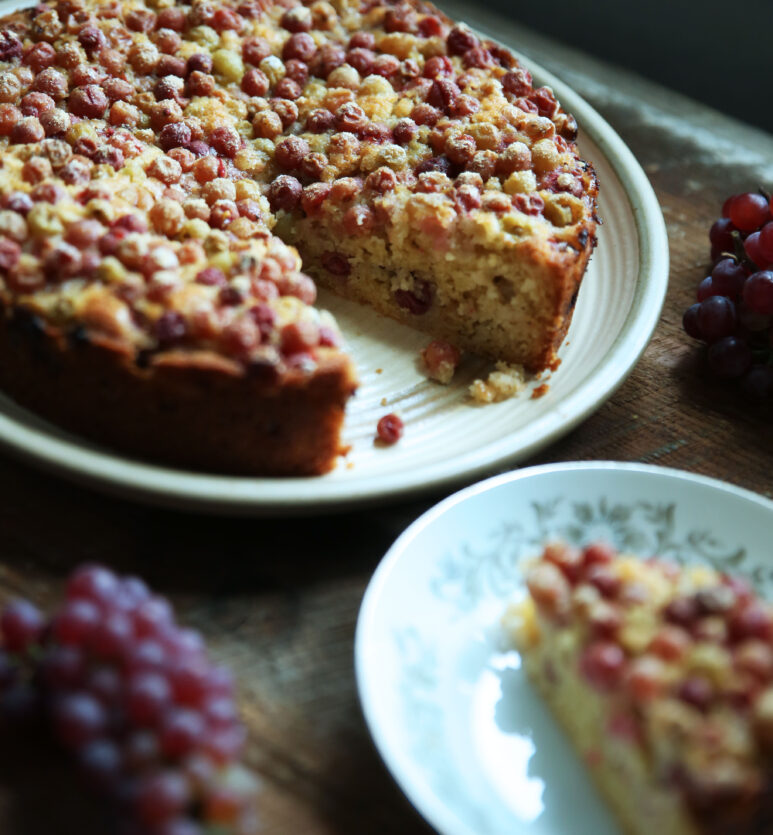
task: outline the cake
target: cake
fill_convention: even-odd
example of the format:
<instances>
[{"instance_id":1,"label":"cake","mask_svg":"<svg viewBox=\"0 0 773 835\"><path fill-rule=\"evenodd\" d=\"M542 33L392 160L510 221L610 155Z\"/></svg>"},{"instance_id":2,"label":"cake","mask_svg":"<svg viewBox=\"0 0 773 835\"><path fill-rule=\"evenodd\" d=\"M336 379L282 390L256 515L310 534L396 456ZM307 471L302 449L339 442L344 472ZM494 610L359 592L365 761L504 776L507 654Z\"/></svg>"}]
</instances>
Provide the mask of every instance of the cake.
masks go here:
<instances>
[{"instance_id":1,"label":"cake","mask_svg":"<svg viewBox=\"0 0 773 835\"><path fill-rule=\"evenodd\" d=\"M536 371L554 367L595 237L596 179L576 152L576 123L508 52L424 4L316 0L308 5L260 0L174 5L168 0L59 0L7 16L0 23L0 385L23 405L87 437L154 460L211 471L273 475L317 474L331 469L341 451L340 430L346 403L357 387L357 375L332 316L314 307L317 283L466 350Z\"/></svg>"},{"instance_id":2,"label":"cake","mask_svg":"<svg viewBox=\"0 0 773 835\"><path fill-rule=\"evenodd\" d=\"M600 790L628 835L743 835L773 832L773 606L761 600L745 582L704 566L681 567L656 559L642 560L597 543L580 550L564 543L550 543L526 571L528 597L508 609L503 622L521 654L527 673L569 735Z\"/></svg>"}]
</instances>

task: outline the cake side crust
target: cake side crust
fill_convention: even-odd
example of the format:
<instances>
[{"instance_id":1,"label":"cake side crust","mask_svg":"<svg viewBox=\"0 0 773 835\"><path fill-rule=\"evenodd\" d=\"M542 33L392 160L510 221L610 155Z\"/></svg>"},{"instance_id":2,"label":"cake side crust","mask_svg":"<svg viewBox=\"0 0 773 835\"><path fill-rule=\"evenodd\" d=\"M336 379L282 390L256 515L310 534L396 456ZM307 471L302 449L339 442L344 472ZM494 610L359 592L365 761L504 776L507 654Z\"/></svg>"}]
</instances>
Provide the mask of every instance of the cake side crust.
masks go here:
<instances>
[{"instance_id":1,"label":"cake side crust","mask_svg":"<svg viewBox=\"0 0 773 835\"><path fill-rule=\"evenodd\" d=\"M155 355L145 369L140 367L122 345L99 339L75 341L33 316L0 317L0 385L13 399L65 428L134 455L177 466L233 474L290 476L315 475L330 471L342 451L339 438L346 402L358 385L351 361L341 353L330 351L310 374L297 371L274 380L272 370L255 368L250 371L218 355L205 352L168 352Z\"/></svg>"}]
</instances>

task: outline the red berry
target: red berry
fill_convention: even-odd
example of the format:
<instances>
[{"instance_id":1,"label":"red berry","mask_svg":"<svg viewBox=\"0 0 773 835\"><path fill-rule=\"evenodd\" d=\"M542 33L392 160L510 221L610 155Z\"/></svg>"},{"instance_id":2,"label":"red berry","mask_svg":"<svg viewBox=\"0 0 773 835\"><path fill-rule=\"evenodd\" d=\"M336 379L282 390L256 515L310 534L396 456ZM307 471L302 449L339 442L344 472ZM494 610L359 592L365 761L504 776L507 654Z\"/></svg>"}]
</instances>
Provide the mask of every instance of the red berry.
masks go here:
<instances>
[{"instance_id":1,"label":"red berry","mask_svg":"<svg viewBox=\"0 0 773 835\"><path fill-rule=\"evenodd\" d=\"M711 683L705 678L701 676L692 676L683 682L679 689L679 697L684 701L702 711L706 710L710 704L714 693Z\"/></svg>"},{"instance_id":2,"label":"red berry","mask_svg":"<svg viewBox=\"0 0 773 835\"><path fill-rule=\"evenodd\" d=\"M395 443L402 437L404 429L403 421L396 414L392 413L383 417L378 421L377 428L377 432L379 440L386 444L391 445Z\"/></svg>"},{"instance_id":3,"label":"red berry","mask_svg":"<svg viewBox=\"0 0 773 835\"><path fill-rule=\"evenodd\" d=\"M749 232L755 231L770 219L770 209L768 200L759 193L751 193L742 194L733 199L729 207L729 217L733 224L742 231Z\"/></svg>"},{"instance_id":4,"label":"red berry","mask_svg":"<svg viewBox=\"0 0 773 835\"><path fill-rule=\"evenodd\" d=\"M18 599L10 602L3 611L0 617L0 627L3 636L5 648L11 652L24 652L29 646L38 641L43 632L45 621L41 612L29 601Z\"/></svg>"},{"instance_id":5,"label":"red berry","mask_svg":"<svg viewBox=\"0 0 773 835\"><path fill-rule=\"evenodd\" d=\"M724 258L717 263L712 270L711 274L713 294L725 296L731 299L736 299L743 289L747 274L742 265L732 258Z\"/></svg>"},{"instance_id":6,"label":"red berry","mask_svg":"<svg viewBox=\"0 0 773 835\"><path fill-rule=\"evenodd\" d=\"M684 329L687 334L695 339L702 340L703 338L697 315L700 308L700 304L696 303L686 310L683 316L682 323Z\"/></svg>"},{"instance_id":7,"label":"red berry","mask_svg":"<svg viewBox=\"0 0 773 835\"><path fill-rule=\"evenodd\" d=\"M773 264L773 221L762 227L759 233L758 246L758 250L766 261L766 265Z\"/></svg>"},{"instance_id":8,"label":"red berry","mask_svg":"<svg viewBox=\"0 0 773 835\"><path fill-rule=\"evenodd\" d=\"M603 565L611 563L615 558L617 554L616 549L608 543L600 542L590 544L583 549L583 561L586 566L596 565L599 564Z\"/></svg>"},{"instance_id":9,"label":"red berry","mask_svg":"<svg viewBox=\"0 0 773 835\"><path fill-rule=\"evenodd\" d=\"M747 279L743 287L743 302L754 312L765 315L773 315L773 271L761 271L753 274Z\"/></svg>"},{"instance_id":10,"label":"red berry","mask_svg":"<svg viewBox=\"0 0 773 835\"><path fill-rule=\"evenodd\" d=\"M747 257L759 268L763 269L769 265L760 245L761 241L761 232L755 232L748 235L744 242L744 247Z\"/></svg>"},{"instance_id":11,"label":"red berry","mask_svg":"<svg viewBox=\"0 0 773 835\"><path fill-rule=\"evenodd\" d=\"M736 308L733 302L722 296L712 296L702 301L697 316L697 321L704 338L710 343L724 337L733 335L737 322Z\"/></svg>"},{"instance_id":12,"label":"red berry","mask_svg":"<svg viewBox=\"0 0 773 835\"><path fill-rule=\"evenodd\" d=\"M580 669L589 682L601 690L610 690L615 688L621 680L626 660L624 651L618 644L607 641L598 641L587 648L583 654L580 663Z\"/></svg>"}]
</instances>

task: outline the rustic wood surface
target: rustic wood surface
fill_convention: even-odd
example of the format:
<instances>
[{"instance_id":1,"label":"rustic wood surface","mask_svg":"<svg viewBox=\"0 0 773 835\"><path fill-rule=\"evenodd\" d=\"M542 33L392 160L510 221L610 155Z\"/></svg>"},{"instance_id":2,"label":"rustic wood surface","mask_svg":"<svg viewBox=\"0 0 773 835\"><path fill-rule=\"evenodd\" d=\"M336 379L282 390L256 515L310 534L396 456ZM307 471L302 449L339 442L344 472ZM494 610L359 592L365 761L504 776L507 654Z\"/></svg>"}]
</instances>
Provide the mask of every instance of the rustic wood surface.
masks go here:
<instances>
[{"instance_id":1,"label":"rustic wood surface","mask_svg":"<svg viewBox=\"0 0 773 835\"><path fill-rule=\"evenodd\" d=\"M69 569L85 560L97 560L140 575L173 599L185 621L203 631L216 657L234 666L241 681L241 704L251 732L248 760L263 779L263 823L265 833L302 834L426 833L430 831L392 782L370 741L357 701L353 669L353 640L356 616L363 591L377 563L399 532L441 495L408 504L319 519L307 523L206 517L140 507L84 490L0 456L0 597L23 593L44 604L56 596ZM702 374L699 351L681 332L680 320L708 263L707 231L725 195L764 183L773 186L773 139L684 99L482 13L474 15L460 5L446 4L451 11L515 44L574 86L611 122L638 157L655 186L668 225L671 247L670 287L661 322L641 362L612 399L575 431L528 463L578 459L617 459L655 463L718 477L769 495L773 444L770 409L747 406L730 387L717 387ZM48 786L59 779L36 765L0 792L0 831L9 835L33 835L38 832L87 835L90 830L82 811L43 803Z\"/></svg>"}]
</instances>

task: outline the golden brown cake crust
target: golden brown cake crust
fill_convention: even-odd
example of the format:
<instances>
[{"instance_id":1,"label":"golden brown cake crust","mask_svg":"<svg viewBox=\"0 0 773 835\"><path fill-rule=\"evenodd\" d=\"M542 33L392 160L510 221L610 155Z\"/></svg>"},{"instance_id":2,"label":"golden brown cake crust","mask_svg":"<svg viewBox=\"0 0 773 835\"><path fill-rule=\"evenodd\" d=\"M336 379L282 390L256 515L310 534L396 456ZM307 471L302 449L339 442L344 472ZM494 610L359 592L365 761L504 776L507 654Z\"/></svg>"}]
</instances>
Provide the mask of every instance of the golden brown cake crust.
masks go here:
<instances>
[{"instance_id":1,"label":"golden brown cake crust","mask_svg":"<svg viewBox=\"0 0 773 835\"><path fill-rule=\"evenodd\" d=\"M213 353L168 352L155 355L146 368L141 368L120 344L64 335L24 311L0 318L0 386L21 403L64 427L124 451L159 462L213 472L286 476L316 475L329 471L342 451L339 439L345 403L358 385L349 359L334 352L320 361L312 376L292 371L279 380L269 366L246 369Z\"/></svg>"}]
</instances>

